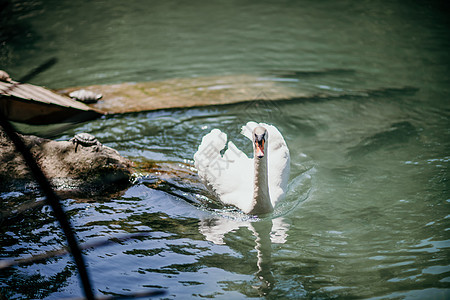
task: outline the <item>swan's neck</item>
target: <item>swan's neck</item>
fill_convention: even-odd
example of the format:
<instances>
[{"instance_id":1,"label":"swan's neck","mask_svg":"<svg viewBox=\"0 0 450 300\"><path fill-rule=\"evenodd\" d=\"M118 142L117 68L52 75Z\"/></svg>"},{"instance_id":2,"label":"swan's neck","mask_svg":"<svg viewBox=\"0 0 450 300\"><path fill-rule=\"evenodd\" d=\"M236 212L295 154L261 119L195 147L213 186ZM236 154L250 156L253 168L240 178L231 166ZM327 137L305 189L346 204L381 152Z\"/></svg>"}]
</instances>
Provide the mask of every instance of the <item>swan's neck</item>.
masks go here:
<instances>
[{"instance_id":1,"label":"swan's neck","mask_svg":"<svg viewBox=\"0 0 450 300\"><path fill-rule=\"evenodd\" d=\"M267 153L261 158L254 157L254 167L255 171L253 201L253 207L250 213L255 214L261 214L268 213L273 211L273 207L270 199L268 183Z\"/></svg>"}]
</instances>

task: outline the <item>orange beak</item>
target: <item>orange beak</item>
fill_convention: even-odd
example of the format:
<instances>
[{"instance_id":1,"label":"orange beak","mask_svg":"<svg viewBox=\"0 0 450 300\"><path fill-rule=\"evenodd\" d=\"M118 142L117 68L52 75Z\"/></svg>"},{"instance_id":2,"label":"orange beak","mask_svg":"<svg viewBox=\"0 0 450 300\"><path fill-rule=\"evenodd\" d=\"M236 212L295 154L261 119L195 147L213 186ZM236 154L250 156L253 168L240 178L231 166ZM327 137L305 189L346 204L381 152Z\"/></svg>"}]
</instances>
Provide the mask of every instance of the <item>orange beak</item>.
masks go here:
<instances>
[{"instance_id":1,"label":"orange beak","mask_svg":"<svg viewBox=\"0 0 450 300\"><path fill-rule=\"evenodd\" d=\"M264 155L264 143L265 143L263 139L261 142L262 143L257 142L255 143L256 149L256 153L255 153L258 158L262 158Z\"/></svg>"}]
</instances>

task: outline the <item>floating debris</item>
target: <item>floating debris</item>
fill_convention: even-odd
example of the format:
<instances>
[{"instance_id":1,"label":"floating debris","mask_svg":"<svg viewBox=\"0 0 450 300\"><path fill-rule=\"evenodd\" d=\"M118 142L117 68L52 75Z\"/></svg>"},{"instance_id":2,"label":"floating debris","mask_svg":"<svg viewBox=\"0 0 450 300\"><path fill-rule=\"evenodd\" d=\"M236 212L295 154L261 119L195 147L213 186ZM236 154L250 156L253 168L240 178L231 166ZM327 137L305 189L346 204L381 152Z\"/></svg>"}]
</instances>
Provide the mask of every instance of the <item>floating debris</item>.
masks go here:
<instances>
[{"instance_id":1,"label":"floating debris","mask_svg":"<svg viewBox=\"0 0 450 300\"><path fill-rule=\"evenodd\" d=\"M7 82L12 82L12 80L8 73L2 70L0 70L0 81Z\"/></svg>"},{"instance_id":2,"label":"floating debris","mask_svg":"<svg viewBox=\"0 0 450 300\"><path fill-rule=\"evenodd\" d=\"M94 103L101 99L103 96L102 94L98 94L94 92L83 89L79 90L77 90L70 93L69 96L73 99L80 101L84 103Z\"/></svg>"}]
</instances>

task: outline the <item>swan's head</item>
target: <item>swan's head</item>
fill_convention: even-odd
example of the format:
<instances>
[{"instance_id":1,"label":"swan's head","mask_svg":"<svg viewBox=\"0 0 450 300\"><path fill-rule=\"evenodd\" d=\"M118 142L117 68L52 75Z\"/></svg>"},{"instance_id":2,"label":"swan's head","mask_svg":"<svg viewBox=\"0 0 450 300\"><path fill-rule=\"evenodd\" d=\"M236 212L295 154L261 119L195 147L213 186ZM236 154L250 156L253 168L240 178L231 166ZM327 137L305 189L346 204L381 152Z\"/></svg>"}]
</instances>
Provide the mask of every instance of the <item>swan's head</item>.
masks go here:
<instances>
[{"instance_id":1,"label":"swan's head","mask_svg":"<svg viewBox=\"0 0 450 300\"><path fill-rule=\"evenodd\" d=\"M253 141L254 143L255 157L260 158L264 157L265 153L265 145L267 141L268 137L268 133L266 129L263 127L259 126L255 128L254 129L252 135Z\"/></svg>"}]
</instances>

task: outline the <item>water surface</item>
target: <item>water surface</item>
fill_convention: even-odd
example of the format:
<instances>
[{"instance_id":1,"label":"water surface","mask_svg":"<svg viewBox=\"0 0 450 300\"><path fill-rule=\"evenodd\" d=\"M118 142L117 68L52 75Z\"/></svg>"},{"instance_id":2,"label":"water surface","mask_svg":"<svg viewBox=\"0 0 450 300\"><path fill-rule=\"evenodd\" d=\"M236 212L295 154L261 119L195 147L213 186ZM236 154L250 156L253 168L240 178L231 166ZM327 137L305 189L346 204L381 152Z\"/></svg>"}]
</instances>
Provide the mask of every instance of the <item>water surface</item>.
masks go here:
<instances>
[{"instance_id":1,"label":"water surface","mask_svg":"<svg viewBox=\"0 0 450 300\"><path fill-rule=\"evenodd\" d=\"M3 45L1 66L17 78L50 57L57 57L59 64L34 78L33 83L59 88L74 86L209 76L251 74L317 96L282 102L250 103L227 106L116 115L77 125L59 134L57 139L67 139L77 132L88 132L136 163L138 172L135 182L123 194L84 201L68 198L63 201L81 241L88 242L130 233L148 233L143 237L85 251L96 293L111 295L154 289L167 290L167 299L211 298L228 299L257 298L316 299L343 298L446 299L450 296L448 163L449 159L449 25L445 6L434 2L425 4L381 1L340 2L326 1L192 2L154 1L150 4L140 1L55 1L35 2L16 4L10 22L21 24ZM291 152L291 178L287 198L277 206L273 215L265 218L252 218L212 201L193 170L192 158L202 137L214 127L225 131L238 147L248 152L252 148L238 130L250 119L273 124L283 133ZM1 292L11 299L73 297L82 295L75 267L69 255L1 271ZM47 206L29 213L23 220L2 225L0 254L3 258L23 257L62 247L64 239ZM2 206L12 207L25 199L42 199L38 192L20 189L11 193L1 193ZM157 173L154 166L164 166Z\"/></svg>"}]
</instances>

